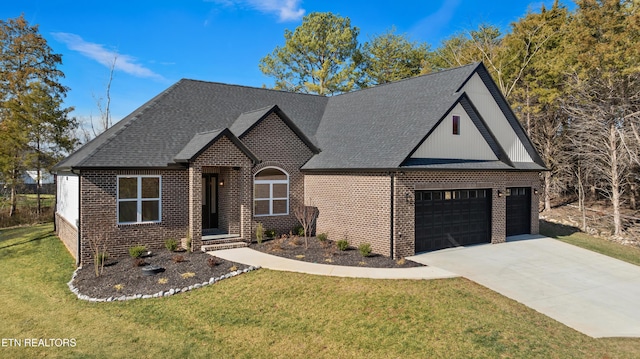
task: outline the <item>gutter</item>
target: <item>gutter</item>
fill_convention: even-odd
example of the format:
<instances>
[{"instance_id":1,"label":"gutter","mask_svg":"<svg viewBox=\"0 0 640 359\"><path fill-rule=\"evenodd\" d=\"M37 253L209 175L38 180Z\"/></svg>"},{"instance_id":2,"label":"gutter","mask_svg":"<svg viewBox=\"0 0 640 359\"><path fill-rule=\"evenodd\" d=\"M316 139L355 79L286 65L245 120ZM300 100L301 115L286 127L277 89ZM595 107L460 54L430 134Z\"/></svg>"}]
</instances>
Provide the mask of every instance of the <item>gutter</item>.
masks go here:
<instances>
[{"instance_id":1,"label":"gutter","mask_svg":"<svg viewBox=\"0 0 640 359\"><path fill-rule=\"evenodd\" d=\"M394 200L395 180L395 172L390 172L390 258L394 259Z\"/></svg>"},{"instance_id":2,"label":"gutter","mask_svg":"<svg viewBox=\"0 0 640 359\"><path fill-rule=\"evenodd\" d=\"M76 173L74 168L70 168L70 172L78 176L78 218L76 222L77 232L77 250L76 267L80 266L82 253L81 238L81 205L82 201L81 192L82 194L81 187L82 187L81 174L80 172Z\"/></svg>"}]
</instances>

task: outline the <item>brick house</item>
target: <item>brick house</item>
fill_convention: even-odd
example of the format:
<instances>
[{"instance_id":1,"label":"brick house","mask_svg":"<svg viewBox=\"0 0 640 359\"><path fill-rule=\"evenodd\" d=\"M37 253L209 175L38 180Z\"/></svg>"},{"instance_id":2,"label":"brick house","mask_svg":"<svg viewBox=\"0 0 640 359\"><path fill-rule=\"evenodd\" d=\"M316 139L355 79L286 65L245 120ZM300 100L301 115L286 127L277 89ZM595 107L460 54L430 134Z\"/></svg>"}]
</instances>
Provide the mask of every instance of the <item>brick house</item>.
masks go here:
<instances>
[{"instance_id":1,"label":"brick house","mask_svg":"<svg viewBox=\"0 0 640 359\"><path fill-rule=\"evenodd\" d=\"M346 239L353 245L370 242L374 252L397 258L425 251L484 242L499 243L512 235L538 232L538 202L539 172L545 170L544 164L484 66L478 63L332 97L290 93L265 89L190 80L179 81L55 166L57 190L56 231L79 263L91 258L89 240L104 237L110 256L123 255L132 245L143 244L150 248L161 248L167 238L190 239L196 251L223 238L251 241L258 223L286 234L297 224L292 210L301 203L319 208L316 233L326 232L331 240Z\"/></svg>"}]
</instances>

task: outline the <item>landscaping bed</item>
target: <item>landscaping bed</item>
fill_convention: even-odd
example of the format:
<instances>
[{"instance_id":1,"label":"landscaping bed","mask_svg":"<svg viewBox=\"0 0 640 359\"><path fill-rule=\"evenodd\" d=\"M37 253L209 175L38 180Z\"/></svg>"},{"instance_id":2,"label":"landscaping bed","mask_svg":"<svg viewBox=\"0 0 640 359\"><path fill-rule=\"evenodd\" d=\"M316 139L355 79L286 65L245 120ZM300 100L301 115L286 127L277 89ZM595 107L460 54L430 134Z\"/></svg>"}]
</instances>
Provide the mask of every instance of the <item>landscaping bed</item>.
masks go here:
<instances>
[{"instance_id":1,"label":"landscaping bed","mask_svg":"<svg viewBox=\"0 0 640 359\"><path fill-rule=\"evenodd\" d=\"M107 260L100 276L96 277L94 265L90 263L78 269L72 284L80 294L93 298L119 298L123 296L152 295L162 292L166 293L171 291L176 292L184 291L183 289L210 282L211 278L219 278L234 272L241 272L249 267L243 264L227 261L202 252L171 252L165 250L156 252L138 259L144 261L145 265L138 266L134 265L136 259L128 257ZM144 275L143 269L153 266L164 268L159 273L152 275ZM210 262L212 257L216 264Z\"/></svg>"},{"instance_id":2,"label":"landscaping bed","mask_svg":"<svg viewBox=\"0 0 640 359\"><path fill-rule=\"evenodd\" d=\"M315 237L308 238L308 247L305 246L305 241L303 237L295 236L284 236L282 237L265 241L260 244L254 242L250 246L250 248L269 254L296 260L314 263L344 266L369 267L376 268L401 268L418 267L423 265L419 263L404 259L396 260L388 257L373 253L368 256L363 256L357 248L350 247L343 251L339 250L336 242L328 239L321 241Z\"/></svg>"}]
</instances>

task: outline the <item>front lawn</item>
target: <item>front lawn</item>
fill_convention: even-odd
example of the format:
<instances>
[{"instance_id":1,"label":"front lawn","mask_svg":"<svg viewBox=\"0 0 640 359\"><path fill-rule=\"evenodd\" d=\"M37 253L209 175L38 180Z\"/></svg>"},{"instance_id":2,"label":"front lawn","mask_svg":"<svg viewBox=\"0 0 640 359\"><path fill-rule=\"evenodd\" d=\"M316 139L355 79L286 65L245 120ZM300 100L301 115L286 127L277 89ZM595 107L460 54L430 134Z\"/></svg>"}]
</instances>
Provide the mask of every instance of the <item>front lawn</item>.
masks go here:
<instances>
[{"instance_id":1,"label":"front lawn","mask_svg":"<svg viewBox=\"0 0 640 359\"><path fill-rule=\"evenodd\" d=\"M56 237L51 234L51 225L0 230L0 339L75 339L76 347L8 347L9 341L2 340L0 357L13 358L54 357L111 357L296 358L494 358L498 357L583 358L631 358L640 356L640 339L592 339L522 305L465 279L421 281L348 279L261 270L241 275L199 290L166 298L107 303L91 303L80 301L67 290L66 283L74 270L73 261Z\"/></svg>"},{"instance_id":2,"label":"front lawn","mask_svg":"<svg viewBox=\"0 0 640 359\"><path fill-rule=\"evenodd\" d=\"M554 238L567 243L609 256L636 265L640 265L640 248L623 245L618 243L591 236L573 227L545 221L540 221L540 233L548 237Z\"/></svg>"}]
</instances>

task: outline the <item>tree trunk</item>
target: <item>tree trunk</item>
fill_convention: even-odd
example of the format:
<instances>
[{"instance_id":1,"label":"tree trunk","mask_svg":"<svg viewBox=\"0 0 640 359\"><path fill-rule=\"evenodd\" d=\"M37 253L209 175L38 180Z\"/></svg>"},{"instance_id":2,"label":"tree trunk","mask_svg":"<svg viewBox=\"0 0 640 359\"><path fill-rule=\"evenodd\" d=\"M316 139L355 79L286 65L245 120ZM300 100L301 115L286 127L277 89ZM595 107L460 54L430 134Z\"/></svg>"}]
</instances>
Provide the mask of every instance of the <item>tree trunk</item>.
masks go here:
<instances>
[{"instance_id":1,"label":"tree trunk","mask_svg":"<svg viewBox=\"0 0 640 359\"><path fill-rule=\"evenodd\" d=\"M586 220L586 216L585 195L584 186L582 177L581 173L581 169L578 165L577 182L578 180L578 199L579 209L581 213L582 221L582 225L581 230L585 233L587 229Z\"/></svg>"},{"instance_id":2,"label":"tree trunk","mask_svg":"<svg viewBox=\"0 0 640 359\"><path fill-rule=\"evenodd\" d=\"M552 175L550 171L546 171L545 173L544 171L544 207L543 211L550 211L551 209L551 175Z\"/></svg>"},{"instance_id":3,"label":"tree trunk","mask_svg":"<svg viewBox=\"0 0 640 359\"><path fill-rule=\"evenodd\" d=\"M614 124L610 124L609 149L611 152L610 173L611 177L611 200L613 208L613 213L614 235L618 236L622 233L622 228L620 208L620 198L621 194L620 189L620 175L618 168L619 162L617 148L618 141L617 140L617 132Z\"/></svg>"},{"instance_id":4,"label":"tree trunk","mask_svg":"<svg viewBox=\"0 0 640 359\"><path fill-rule=\"evenodd\" d=\"M637 192L637 185L635 182L631 182L630 185L630 205L631 209L636 210L637 208L636 196Z\"/></svg>"}]
</instances>

